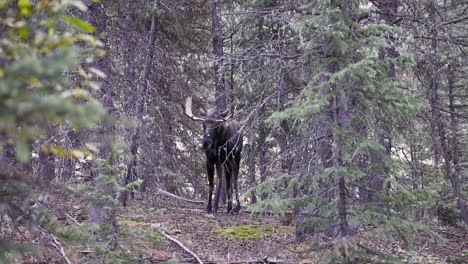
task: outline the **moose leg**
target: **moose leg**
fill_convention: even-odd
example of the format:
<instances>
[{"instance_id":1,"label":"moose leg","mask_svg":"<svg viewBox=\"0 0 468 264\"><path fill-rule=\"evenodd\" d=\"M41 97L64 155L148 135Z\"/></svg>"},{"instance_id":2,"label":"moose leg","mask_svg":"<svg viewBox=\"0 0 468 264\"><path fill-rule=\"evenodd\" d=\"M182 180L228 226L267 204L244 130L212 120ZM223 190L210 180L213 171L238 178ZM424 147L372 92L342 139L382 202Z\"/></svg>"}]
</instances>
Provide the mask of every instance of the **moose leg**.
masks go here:
<instances>
[{"instance_id":1,"label":"moose leg","mask_svg":"<svg viewBox=\"0 0 468 264\"><path fill-rule=\"evenodd\" d=\"M227 200L227 213L230 214L232 210L232 167L229 163L229 161L226 161L225 166L226 185L226 190Z\"/></svg>"},{"instance_id":2,"label":"moose leg","mask_svg":"<svg viewBox=\"0 0 468 264\"><path fill-rule=\"evenodd\" d=\"M206 167L207 165L207 170L209 186L209 195L207 209L207 213L210 214L212 213L212 198L214 186L214 164L208 161L207 160ZM217 209L217 205L216 196L215 199L215 210Z\"/></svg>"},{"instance_id":3,"label":"moose leg","mask_svg":"<svg viewBox=\"0 0 468 264\"><path fill-rule=\"evenodd\" d=\"M236 206L234 210L237 214L240 211L241 207L239 198L238 185L238 179L240 164L240 155L236 155L235 160L235 162L233 168L233 175L234 187L236 202Z\"/></svg>"},{"instance_id":4,"label":"moose leg","mask_svg":"<svg viewBox=\"0 0 468 264\"><path fill-rule=\"evenodd\" d=\"M216 164L216 171L218 179L218 185L216 189L215 197L214 198L214 212L216 213L218 210L220 193L223 185L223 174L222 167L220 164Z\"/></svg>"}]
</instances>

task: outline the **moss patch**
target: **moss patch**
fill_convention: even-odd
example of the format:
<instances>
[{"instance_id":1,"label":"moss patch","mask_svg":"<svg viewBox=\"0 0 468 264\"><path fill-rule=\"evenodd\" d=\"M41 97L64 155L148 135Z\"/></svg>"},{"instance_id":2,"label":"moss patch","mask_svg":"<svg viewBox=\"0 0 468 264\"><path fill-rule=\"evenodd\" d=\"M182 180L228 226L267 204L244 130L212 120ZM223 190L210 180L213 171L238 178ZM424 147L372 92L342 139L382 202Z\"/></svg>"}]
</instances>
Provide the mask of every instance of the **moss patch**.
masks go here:
<instances>
[{"instance_id":1,"label":"moss patch","mask_svg":"<svg viewBox=\"0 0 468 264\"><path fill-rule=\"evenodd\" d=\"M133 227L142 228L147 227L151 225L151 223L141 222L126 220L119 220L118 223L120 225L131 227Z\"/></svg>"},{"instance_id":2,"label":"moss patch","mask_svg":"<svg viewBox=\"0 0 468 264\"><path fill-rule=\"evenodd\" d=\"M242 225L240 226L226 226L221 228L217 228L213 230L213 232L229 238L252 239L258 238L266 234L276 232L286 233L293 230L294 227L287 226L283 226L277 225L279 226L265 225Z\"/></svg>"}]
</instances>

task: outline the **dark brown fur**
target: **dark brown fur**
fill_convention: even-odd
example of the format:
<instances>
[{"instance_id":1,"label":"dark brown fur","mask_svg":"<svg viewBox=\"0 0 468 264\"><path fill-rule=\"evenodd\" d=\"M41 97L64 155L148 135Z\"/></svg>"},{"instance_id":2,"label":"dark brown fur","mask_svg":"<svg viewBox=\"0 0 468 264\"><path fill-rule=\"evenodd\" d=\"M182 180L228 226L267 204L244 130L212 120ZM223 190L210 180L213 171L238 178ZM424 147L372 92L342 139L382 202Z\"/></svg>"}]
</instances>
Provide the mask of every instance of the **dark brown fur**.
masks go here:
<instances>
[{"instance_id":1,"label":"dark brown fur","mask_svg":"<svg viewBox=\"0 0 468 264\"><path fill-rule=\"evenodd\" d=\"M224 179L226 182L226 191L228 203L227 212L230 213L233 211L232 204L232 186L235 191L236 205L233 212L238 212L240 209L240 204L238 190L238 178L242 147L243 143L243 137L240 124L237 120L232 120L221 122L218 120L227 117L228 111L220 114L212 113L205 116L206 120L203 123L204 132L203 143L203 149L205 150L207 171L209 184L209 196L207 208L208 213L212 213L212 196L214 188L214 173L215 167L219 180L219 185ZM220 192L221 188L218 187L214 199L214 212L217 212Z\"/></svg>"}]
</instances>

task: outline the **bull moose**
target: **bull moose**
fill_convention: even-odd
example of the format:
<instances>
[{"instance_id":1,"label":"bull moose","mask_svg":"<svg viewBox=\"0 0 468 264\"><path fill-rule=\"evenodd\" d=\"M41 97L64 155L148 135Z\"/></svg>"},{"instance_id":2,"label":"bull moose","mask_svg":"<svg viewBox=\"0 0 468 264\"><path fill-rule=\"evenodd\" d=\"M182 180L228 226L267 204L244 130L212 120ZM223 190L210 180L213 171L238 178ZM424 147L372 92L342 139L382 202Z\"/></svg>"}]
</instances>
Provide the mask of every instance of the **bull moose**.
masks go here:
<instances>
[{"instance_id":1,"label":"bull moose","mask_svg":"<svg viewBox=\"0 0 468 264\"><path fill-rule=\"evenodd\" d=\"M222 180L226 181L226 191L228 203L227 208L227 213L238 212L241 208L239 199L238 188L238 178L243 141L243 137L240 123L230 118L232 117L229 110L220 112L221 111L200 112L199 116L192 115L192 97L187 97L185 104L185 115L195 121L199 121L203 122L203 138L202 147L206 155L206 163L209 185L209 195L207 209L207 213L211 214L213 209L217 213ZM214 187L214 174L215 168L218 179L219 185L216 191L214 199L214 208L212 208L212 198ZM232 184L235 191L236 205L234 211L232 207Z\"/></svg>"}]
</instances>

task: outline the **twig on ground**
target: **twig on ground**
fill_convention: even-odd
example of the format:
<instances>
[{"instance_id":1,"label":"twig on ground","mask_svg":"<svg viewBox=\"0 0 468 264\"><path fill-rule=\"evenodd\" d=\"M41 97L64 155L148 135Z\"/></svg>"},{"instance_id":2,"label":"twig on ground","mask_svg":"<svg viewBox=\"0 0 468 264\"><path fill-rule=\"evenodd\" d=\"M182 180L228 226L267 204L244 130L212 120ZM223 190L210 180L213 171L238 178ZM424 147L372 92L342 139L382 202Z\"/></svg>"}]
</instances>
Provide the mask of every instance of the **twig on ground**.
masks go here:
<instances>
[{"instance_id":1,"label":"twig on ground","mask_svg":"<svg viewBox=\"0 0 468 264\"><path fill-rule=\"evenodd\" d=\"M206 210L197 208L177 208L177 210L182 211L197 212L202 213L206 213Z\"/></svg>"},{"instance_id":2,"label":"twig on ground","mask_svg":"<svg viewBox=\"0 0 468 264\"><path fill-rule=\"evenodd\" d=\"M366 253L378 256L382 254L381 253L366 246L362 244L358 243L357 246L365 251L366 251Z\"/></svg>"},{"instance_id":3,"label":"twig on ground","mask_svg":"<svg viewBox=\"0 0 468 264\"><path fill-rule=\"evenodd\" d=\"M178 245L184 250L195 258L199 264L203 264L202 260L193 252L181 243L181 242L167 234L168 233L162 232L165 237Z\"/></svg>"},{"instance_id":4,"label":"twig on ground","mask_svg":"<svg viewBox=\"0 0 468 264\"><path fill-rule=\"evenodd\" d=\"M72 264L72 263L68 258L63 247L62 246L60 240L55 236L46 230L42 228L39 228L41 231L45 236L49 236L52 240L52 245L59 250L62 256L65 260L67 264Z\"/></svg>"},{"instance_id":5,"label":"twig on ground","mask_svg":"<svg viewBox=\"0 0 468 264\"><path fill-rule=\"evenodd\" d=\"M205 202L203 201L193 200L181 197L174 194L168 192L158 188L157 193L161 194L177 199L184 201L193 203L204 204Z\"/></svg>"},{"instance_id":6,"label":"twig on ground","mask_svg":"<svg viewBox=\"0 0 468 264\"><path fill-rule=\"evenodd\" d=\"M66 216L72 220L72 221L81 226L82 224L77 221L77 220L67 213L65 213Z\"/></svg>"},{"instance_id":7,"label":"twig on ground","mask_svg":"<svg viewBox=\"0 0 468 264\"><path fill-rule=\"evenodd\" d=\"M205 264L216 264L220 263L225 264L280 264L287 263L287 262L279 260L268 260L268 258L264 258L260 260L259 259L255 260L247 260L229 261L220 261L214 260L210 261L206 261Z\"/></svg>"}]
</instances>

